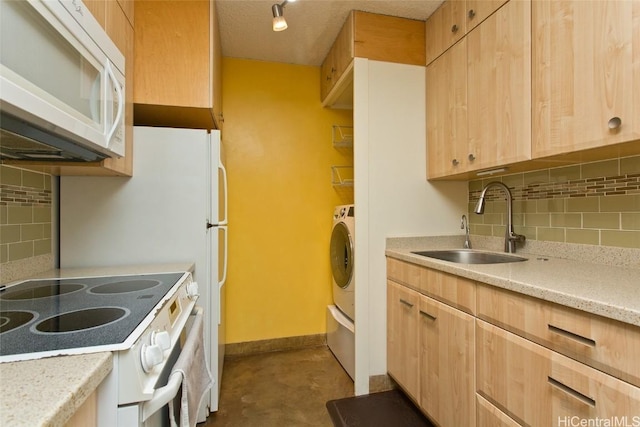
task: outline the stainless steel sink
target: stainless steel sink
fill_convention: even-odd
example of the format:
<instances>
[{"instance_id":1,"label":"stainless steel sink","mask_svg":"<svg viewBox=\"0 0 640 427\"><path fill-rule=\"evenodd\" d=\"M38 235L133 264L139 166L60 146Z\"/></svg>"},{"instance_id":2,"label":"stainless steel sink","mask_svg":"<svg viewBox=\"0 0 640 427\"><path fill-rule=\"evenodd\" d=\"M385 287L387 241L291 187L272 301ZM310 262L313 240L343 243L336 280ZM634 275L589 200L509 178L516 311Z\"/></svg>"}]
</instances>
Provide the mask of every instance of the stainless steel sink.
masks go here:
<instances>
[{"instance_id":1,"label":"stainless steel sink","mask_svg":"<svg viewBox=\"0 0 640 427\"><path fill-rule=\"evenodd\" d=\"M411 253L423 256L451 262L469 264L483 264L506 263L527 261L527 258L506 254L486 252L463 249L458 250L444 250L422 251L416 251Z\"/></svg>"}]
</instances>

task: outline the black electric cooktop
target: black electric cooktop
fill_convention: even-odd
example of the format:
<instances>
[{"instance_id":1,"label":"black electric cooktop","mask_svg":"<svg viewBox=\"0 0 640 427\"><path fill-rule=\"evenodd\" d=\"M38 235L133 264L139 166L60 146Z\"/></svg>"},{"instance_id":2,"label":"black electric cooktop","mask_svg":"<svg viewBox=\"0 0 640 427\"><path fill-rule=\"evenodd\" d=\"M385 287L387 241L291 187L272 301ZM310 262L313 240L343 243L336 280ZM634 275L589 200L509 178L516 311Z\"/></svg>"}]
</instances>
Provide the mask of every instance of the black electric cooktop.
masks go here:
<instances>
[{"instance_id":1,"label":"black electric cooktop","mask_svg":"<svg viewBox=\"0 0 640 427\"><path fill-rule=\"evenodd\" d=\"M152 310L172 289L185 273L154 274L58 279L29 280L0 290L0 357L21 354L122 344L149 315L153 316Z\"/></svg>"}]
</instances>

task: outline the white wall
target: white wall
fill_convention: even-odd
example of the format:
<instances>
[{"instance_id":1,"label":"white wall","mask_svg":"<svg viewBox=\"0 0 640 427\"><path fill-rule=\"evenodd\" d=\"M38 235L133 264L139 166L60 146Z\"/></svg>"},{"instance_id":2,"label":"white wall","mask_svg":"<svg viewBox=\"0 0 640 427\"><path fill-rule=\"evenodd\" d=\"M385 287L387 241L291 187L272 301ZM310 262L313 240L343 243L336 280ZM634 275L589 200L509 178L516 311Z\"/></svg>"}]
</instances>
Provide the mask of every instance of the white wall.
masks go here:
<instances>
[{"instance_id":1,"label":"white wall","mask_svg":"<svg viewBox=\"0 0 640 427\"><path fill-rule=\"evenodd\" d=\"M460 218L467 210L468 191L466 182L430 183L426 181L425 75L425 67L374 61L356 57L354 67L354 177L355 225L356 370L355 391L357 395L368 393L369 376L386 374L386 274L385 241L386 237L460 234Z\"/></svg>"}]
</instances>

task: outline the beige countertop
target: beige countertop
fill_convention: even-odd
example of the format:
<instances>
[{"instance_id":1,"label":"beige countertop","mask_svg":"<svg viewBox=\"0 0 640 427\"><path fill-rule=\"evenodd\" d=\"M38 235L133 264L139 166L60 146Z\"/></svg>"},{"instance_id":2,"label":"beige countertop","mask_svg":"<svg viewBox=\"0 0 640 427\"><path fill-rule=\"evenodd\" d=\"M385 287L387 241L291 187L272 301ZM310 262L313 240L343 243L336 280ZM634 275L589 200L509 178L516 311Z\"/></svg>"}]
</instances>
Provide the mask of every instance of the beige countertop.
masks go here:
<instances>
[{"instance_id":1,"label":"beige countertop","mask_svg":"<svg viewBox=\"0 0 640 427\"><path fill-rule=\"evenodd\" d=\"M112 355L109 351L82 355L66 356L0 364L0 425L16 427L21 426L29 427L42 426L63 426L82 405L112 370Z\"/></svg>"},{"instance_id":2,"label":"beige countertop","mask_svg":"<svg viewBox=\"0 0 640 427\"><path fill-rule=\"evenodd\" d=\"M449 273L585 311L594 314L640 326L640 267L633 262L640 262L640 258L635 250L615 252L616 259L609 260L603 257L602 261L612 263L606 264L567 258L573 249L567 250L565 246L559 246L560 251L541 254L539 250L528 251L522 250L516 254L529 260L524 262L497 264L462 264L444 261L413 254L412 251L440 249L461 249L463 240L461 236L444 237L402 238L387 239L387 256ZM582 259L590 259L579 252L587 249L581 245L576 255ZM482 246L473 246L480 251ZM491 250L498 251L494 246Z\"/></svg>"},{"instance_id":3,"label":"beige countertop","mask_svg":"<svg viewBox=\"0 0 640 427\"><path fill-rule=\"evenodd\" d=\"M107 352L54 357L16 362L0 363L0 426L24 427L45 426L63 426L97 388L112 369L113 353ZM174 263L174 264L140 265L115 267L59 269L47 271L20 280L36 278L53 278L134 274L188 271L193 271L193 263Z\"/></svg>"}]
</instances>

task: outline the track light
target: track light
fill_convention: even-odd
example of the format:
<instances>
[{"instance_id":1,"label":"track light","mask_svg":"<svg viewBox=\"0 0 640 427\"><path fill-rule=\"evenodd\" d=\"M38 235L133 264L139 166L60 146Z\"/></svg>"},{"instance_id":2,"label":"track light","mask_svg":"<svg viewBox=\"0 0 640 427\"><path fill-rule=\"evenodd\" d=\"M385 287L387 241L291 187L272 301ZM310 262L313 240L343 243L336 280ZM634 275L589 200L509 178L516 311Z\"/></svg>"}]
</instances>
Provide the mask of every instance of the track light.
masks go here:
<instances>
[{"instance_id":1,"label":"track light","mask_svg":"<svg viewBox=\"0 0 640 427\"><path fill-rule=\"evenodd\" d=\"M273 30L277 32L287 30L288 26L283 14L284 12L284 8L287 4L296 0L285 0L280 4L275 4L272 6L273 22L272 26Z\"/></svg>"}]
</instances>

